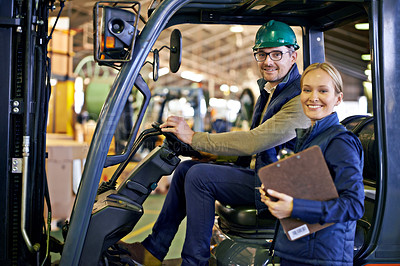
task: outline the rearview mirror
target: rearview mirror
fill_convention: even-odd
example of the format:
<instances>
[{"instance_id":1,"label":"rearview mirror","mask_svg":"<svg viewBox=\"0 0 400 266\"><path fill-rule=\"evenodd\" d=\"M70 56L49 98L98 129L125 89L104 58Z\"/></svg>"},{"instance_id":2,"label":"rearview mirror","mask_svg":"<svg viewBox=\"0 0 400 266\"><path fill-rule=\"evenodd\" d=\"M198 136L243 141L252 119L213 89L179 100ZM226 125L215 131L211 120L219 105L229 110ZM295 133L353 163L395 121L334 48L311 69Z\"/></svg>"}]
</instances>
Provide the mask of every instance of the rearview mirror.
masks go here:
<instances>
[{"instance_id":1,"label":"rearview mirror","mask_svg":"<svg viewBox=\"0 0 400 266\"><path fill-rule=\"evenodd\" d=\"M153 80L156 81L158 80L159 76L159 50L155 49L153 52Z\"/></svg>"},{"instance_id":2,"label":"rearview mirror","mask_svg":"<svg viewBox=\"0 0 400 266\"><path fill-rule=\"evenodd\" d=\"M181 51L182 36L179 30L177 29L176 29L172 31L170 39L170 47L166 46L163 46L159 49L155 49L152 51L153 55L153 62L146 61L145 63L149 63L152 64L153 68L153 81L157 81L159 77L159 54L162 49L166 48L170 50L170 57L169 64L170 70L172 73L176 73L179 69L181 64Z\"/></svg>"},{"instance_id":3,"label":"rearview mirror","mask_svg":"<svg viewBox=\"0 0 400 266\"><path fill-rule=\"evenodd\" d=\"M176 29L172 31L170 39L170 62L169 62L171 73L175 73L179 70L181 63L181 51L182 47L181 46L182 40L182 36L179 30L177 29Z\"/></svg>"}]
</instances>

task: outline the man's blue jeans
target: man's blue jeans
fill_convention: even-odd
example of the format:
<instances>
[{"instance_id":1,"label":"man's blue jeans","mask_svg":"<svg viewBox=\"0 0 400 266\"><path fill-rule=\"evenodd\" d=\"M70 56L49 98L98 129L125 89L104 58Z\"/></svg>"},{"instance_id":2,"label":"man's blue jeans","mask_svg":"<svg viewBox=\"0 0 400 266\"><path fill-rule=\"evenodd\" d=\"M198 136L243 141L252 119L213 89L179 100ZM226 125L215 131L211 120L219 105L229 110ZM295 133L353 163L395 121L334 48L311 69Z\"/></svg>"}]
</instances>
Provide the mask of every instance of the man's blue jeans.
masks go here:
<instances>
[{"instance_id":1,"label":"man's blue jeans","mask_svg":"<svg viewBox=\"0 0 400 266\"><path fill-rule=\"evenodd\" d=\"M224 204L228 204L232 206L239 205L255 205L255 176L253 170L233 167L233 166L204 163L189 160L181 163L175 170L168 193L161 211L151 233L142 243L148 251L161 260L166 256L172 241L182 220L187 216L187 223L186 236L182 252L182 265L208 265L208 261L210 256L210 243L215 214L215 199Z\"/></svg>"}]
</instances>

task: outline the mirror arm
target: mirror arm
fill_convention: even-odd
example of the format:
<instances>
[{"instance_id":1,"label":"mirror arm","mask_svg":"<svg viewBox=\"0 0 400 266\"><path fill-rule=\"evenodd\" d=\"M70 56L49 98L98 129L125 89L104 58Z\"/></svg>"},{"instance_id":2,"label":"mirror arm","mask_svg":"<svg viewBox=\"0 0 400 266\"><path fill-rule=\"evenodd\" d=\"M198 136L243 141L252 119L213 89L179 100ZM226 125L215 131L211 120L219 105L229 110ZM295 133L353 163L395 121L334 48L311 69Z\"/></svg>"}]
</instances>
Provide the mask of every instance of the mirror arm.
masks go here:
<instances>
[{"instance_id":1,"label":"mirror arm","mask_svg":"<svg viewBox=\"0 0 400 266\"><path fill-rule=\"evenodd\" d=\"M177 50L175 49L177 48L171 48L165 45L163 46L158 50L160 51L164 48L166 48L171 51L173 51L173 49Z\"/></svg>"},{"instance_id":2,"label":"mirror arm","mask_svg":"<svg viewBox=\"0 0 400 266\"><path fill-rule=\"evenodd\" d=\"M149 61L145 61L143 65L144 66L148 63L152 65L153 65L153 63Z\"/></svg>"}]
</instances>

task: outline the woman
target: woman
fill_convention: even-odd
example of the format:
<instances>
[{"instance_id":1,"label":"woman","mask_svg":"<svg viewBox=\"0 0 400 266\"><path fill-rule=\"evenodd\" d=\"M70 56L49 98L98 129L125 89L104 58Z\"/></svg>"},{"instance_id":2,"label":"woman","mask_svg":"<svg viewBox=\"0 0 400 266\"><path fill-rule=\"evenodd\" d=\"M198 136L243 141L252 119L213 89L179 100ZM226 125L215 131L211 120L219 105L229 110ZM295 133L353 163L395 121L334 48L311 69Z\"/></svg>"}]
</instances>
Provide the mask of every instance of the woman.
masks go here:
<instances>
[{"instance_id":1,"label":"woman","mask_svg":"<svg viewBox=\"0 0 400 266\"><path fill-rule=\"evenodd\" d=\"M281 258L281 265L353 265L353 252L356 221L363 216L364 208L364 192L362 172L363 166L363 155L361 143L355 135L340 125L337 115L334 111L334 107L340 104L343 98L341 74L329 63L316 63L309 66L304 72L301 79L301 86L302 90L300 98L304 112L311 120L311 127L307 129L296 129L297 138L294 152L298 152L314 145L319 145L323 153L340 198L323 202L293 198L288 195L268 189L267 191L270 196L279 199L275 202L267 197L263 187L260 189L261 201L265 203L272 214L279 219L288 217L297 218L309 223L335 223L330 226L317 232L294 241L289 241L282 229L278 231L275 248L275 254Z\"/></svg>"}]
</instances>

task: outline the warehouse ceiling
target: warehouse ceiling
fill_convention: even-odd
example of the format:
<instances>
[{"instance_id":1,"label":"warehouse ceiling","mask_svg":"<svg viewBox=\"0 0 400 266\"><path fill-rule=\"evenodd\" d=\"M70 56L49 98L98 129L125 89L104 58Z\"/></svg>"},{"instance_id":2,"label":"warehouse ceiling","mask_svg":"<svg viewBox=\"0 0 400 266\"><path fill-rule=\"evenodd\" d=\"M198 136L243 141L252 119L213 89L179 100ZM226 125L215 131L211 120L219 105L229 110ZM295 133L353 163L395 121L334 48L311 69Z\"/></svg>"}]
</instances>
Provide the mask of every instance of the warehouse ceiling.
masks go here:
<instances>
[{"instance_id":1,"label":"warehouse ceiling","mask_svg":"<svg viewBox=\"0 0 400 266\"><path fill-rule=\"evenodd\" d=\"M216 86L220 84L236 85L242 88L247 86L249 81L253 83L259 77L251 49L258 26L244 26L243 32L237 33L230 31L230 25L207 25L185 24L178 27L173 26L162 33L155 45L158 49L164 45L168 45L171 31L177 27L181 30L183 38L182 44L183 48L181 71L186 70L201 74L205 77L205 87L209 86L211 81ZM360 31L355 29L354 24L345 26L325 32L325 38L326 60L332 63L344 74L361 82L367 78L364 73L368 62L362 60L360 55L369 53L368 31ZM95 1L70 0L66 2L62 15L70 18L70 28L76 32L74 36L74 67L85 57L93 54L93 24L92 20ZM158 86L183 86L190 85L190 81L180 78L178 73L159 77ZM160 54L160 67L168 66L169 51L165 48ZM147 10L151 0L140 0L142 17L147 21ZM152 67L148 64L143 70L150 72ZM139 22L139 29L143 28L143 22Z\"/></svg>"}]
</instances>

